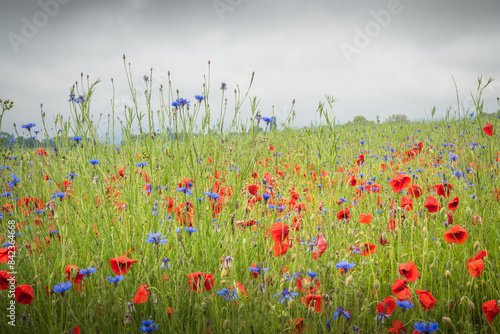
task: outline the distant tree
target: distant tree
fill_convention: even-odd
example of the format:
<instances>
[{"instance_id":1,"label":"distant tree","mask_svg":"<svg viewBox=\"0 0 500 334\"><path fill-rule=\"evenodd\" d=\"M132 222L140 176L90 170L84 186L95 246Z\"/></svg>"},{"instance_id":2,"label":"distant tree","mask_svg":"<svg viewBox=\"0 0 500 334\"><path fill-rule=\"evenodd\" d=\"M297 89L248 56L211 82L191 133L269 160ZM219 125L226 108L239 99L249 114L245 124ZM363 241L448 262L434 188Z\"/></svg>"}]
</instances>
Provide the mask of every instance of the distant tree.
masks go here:
<instances>
[{"instance_id":1,"label":"distant tree","mask_svg":"<svg viewBox=\"0 0 500 334\"><path fill-rule=\"evenodd\" d=\"M410 121L408 117L404 114L393 114L386 119L386 122L391 123L389 122L400 123L407 123Z\"/></svg>"}]
</instances>

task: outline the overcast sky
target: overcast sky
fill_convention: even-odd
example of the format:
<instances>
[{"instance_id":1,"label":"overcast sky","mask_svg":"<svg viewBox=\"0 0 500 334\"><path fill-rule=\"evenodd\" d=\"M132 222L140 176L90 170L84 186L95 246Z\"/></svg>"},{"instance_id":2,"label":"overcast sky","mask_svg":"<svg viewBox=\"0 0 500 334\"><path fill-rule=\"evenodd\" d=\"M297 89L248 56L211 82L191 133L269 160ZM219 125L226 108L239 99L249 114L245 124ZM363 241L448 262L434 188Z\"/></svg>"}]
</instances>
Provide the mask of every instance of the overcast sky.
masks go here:
<instances>
[{"instance_id":1,"label":"overcast sky","mask_svg":"<svg viewBox=\"0 0 500 334\"><path fill-rule=\"evenodd\" d=\"M3 0L0 5L0 99L12 99L16 106L4 116L2 130L12 132L12 123L41 123L40 106L42 102L51 128L56 113L69 117L68 95L72 84L80 78L80 73L102 81L97 87L92 106L92 113L110 114L111 78L114 78L118 108L131 103L122 58L123 53L132 67L135 84L143 89L143 77L153 67L154 87L167 83L167 71L171 71L172 88L180 90L180 95L194 102L194 95L202 92L203 76L207 74L207 61L211 61L211 90L210 103L215 112L211 120L217 119L220 102L220 82L225 81L230 93L239 85L242 90L247 87L253 71L255 76L250 95L260 98L260 108L264 116L271 116L273 104L278 121L284 119L293 99L299 125L309 125L319 102L328 94L339 100L334 105L337 119L343 123L360 114L373 121L378 114L383 120L390 114L403 113L414 119L422 118L436 105L441 116L449 106L456 110L456 96L452 75L458 84L459 95L466 107L472 107L468 91L477 87L477 78L492 76L497 79L486 92L485 110L494 113L499 107L496 100L500 95L500 1L440 0L429 1L393 0L341 0L319 1L275 0L211 0L187 1L133 0ZM228 94L228 105L234 107L233 94ZM153 100L158 101L158 94L155 90Z\"/></svg>"}]
</instances>

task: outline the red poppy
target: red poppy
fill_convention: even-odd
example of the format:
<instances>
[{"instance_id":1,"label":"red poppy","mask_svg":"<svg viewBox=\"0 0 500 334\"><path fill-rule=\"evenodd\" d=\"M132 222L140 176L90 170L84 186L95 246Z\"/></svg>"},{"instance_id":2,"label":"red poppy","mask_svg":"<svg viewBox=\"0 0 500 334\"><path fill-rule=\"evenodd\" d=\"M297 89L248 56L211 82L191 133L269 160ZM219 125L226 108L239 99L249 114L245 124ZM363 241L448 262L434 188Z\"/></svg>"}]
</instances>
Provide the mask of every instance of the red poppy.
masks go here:
<instances>
[{"instance_id":1,"label":"red poppy","mask_svg":"<svg viewBox=\"0 0 500 334\"><path fill-rule=\"evenodd\" d=\"M447 207L448 207L449 210L456 211L457 208L459 203L459 197L457 196L455 197L449 202Z\"/></svg>"},{"instance_id":2,"label":"red poppy","mask_svg":"<svg viewBox=\"0 0 500 334\"><path fill-rule=\"evenodd\" d=\"M450 190L454 187L450 184L446 182L445 183L436 185L434 187L435 190L438 195L446 198L449 197L450 193Z\"/></svg>"},{"instance_id":3,"label":"red poppy","mask_svg":"<svg viewBox=\"0 0 500 334\"><path fill-rule=\"evenodd\" d=\"M304 319L302 318L298 319L297 317L295 320L294 318L292 322L294 326L295 324L295 329L291 332L294 333L301 334L304 328ZM288 321L288 324L290 324L290 321Z\"/></svg>"},{"instance_id":4,"label":"red poppy","mask_svg":"<svg viewBox=\"0 0 500 334\"><path fill-rule=\"evenodd\" d=\"M437 211L441 209L437 199L432 196L428 196L426 203L424 205L425 208L427 208L429 213L437 212Z\"/></svg>"},{"instance_id":5,"label":"red poppy","mask_svg":"<svg viewBox=\"0 0 500 334\"><path fill-rule=\"evenodd\" d=\"M399 271L401 275L411 282L415 282L418 277L420 276L418 270L412 259L412 261L404 264L399 265Z\"/></svg>"},{"instance_id":6,"label":"red poppy","mask_svg":"<svg viewBox=\"0 0 500 334\"><path fill-rule=\"evenodd\" d=\"M138 291L134 297L132 301L136 304L141 304L146 302L150 293L146 284L142 284L138 289Z\"/></svg>"},{"instance_id":7,"label":"red poppy","mask_svg":"<svg viewBox=\"0 0 500 334\"><path fill-rule=\"evenodd\" d=\"M305 298L305 303L308 308L310 307L314 307L315 311L318 312L322 312L322 296L320 295L307 295ZM301 300L304 304L304 298L303 298Z\"/></svg>"},{"instance_id":8,"label":"red poppy","mask_svg":"<svg viewBox=\"0 0 500 334\"><path fill-rule=\"evenodd\" d=\"M359 223L368 224L366 225L370 224L371 220L373 219L373 215L371 214L360 214L360 218Z\"/></svg>"},{"instance_id":9,"label":"red poppy","mask_svg":"<svg viewBox=\"0 0 500 334\"><path fill-rule=\"evenodd\" d=\"M345 208L336 213L336 216L338 220L342 220L345 219L349 220L350 218L350 212L348 208Z\"/></svg>"},{"instance_id":10,"label":"red poppy","mask_svg":"<svg viewBox=\"0 0 500 334\"><path fill-rule=\"evenodd\" d=\"M7 271L0 271L0 290L8 290L11 283L12 282L8 279L13 279L13 284L17 284L17 281L14 276Z\"/></svg>"},{"instance_id":11,"label":"red poppy","mask_svg":"<svg viewBox=\"0 0 500 334\"><path fill-rule=\"evenodd\" d=\"M492 136L494 134L493 129L493 125L491 123L487 123L485 127L483 127L483 132L488 136Z\"/></svg>"},{"instance_id":12,"label":"red poppy","mask_svg":"<svg viewBox=\"0 0 500 334\"><path fill-rule=\"evenodd\" d=\"M169 317L170 319L172 315L175 310L171 307L167 308L166 312L167 311L168 318Z\"/></svg>"},{"instance_id":13,"label":"red poppy","mask_svg":"<svg viewBox=\"0 0 500 334\"><path fill-rule=\"evenodd\" d=\"M315 245L318 249L317 251L313 252L313 259L315 260L320 257L327 247L327 242L322 233L319 233L316 240Z\"/></svg>"},{"instance_id":14,"label":"red poppy","mask_svg":"<svg viewBox=\"0 0 500 334\"><path fill-rule=\"evenodd\" d=\"M399 299L397 300L402 300L409 299L411 296L411 292L409 288L407 287L408 281L405 279L396 279L395 283L391 286L391 290L394 295Z\"/></svg>"},{"instance_id":15,"label":"red poppy","mask_svg":"<svg viewBox=\"0 0 500 334\"><path fill-rule=\"evenodd\" d=\"M397 306L396 302L393 297L389 296L385 298L376 306L376 311L379 313L389 315L393 313Z\"/></svg>"},{"instance_id":16,"label":"red poppy","mask_svg":"<svg viewBox=\"0 0 500 334\"><path fill-rule=\"evenodd\" d=\"M9 246L8 246L4 248L0 248L0 263L5 263L10 261L9 252ZM10 249L10 251L14 251L14 253L17 249L17 244L16 246L15 244L14 249Z\"/></svg>"},{"instance_id":17,"label":"red poppy","mask_svg":"<svg viewBox=\"0 0 500 334\"><path fill-rule=\"evenodd\" d=\"M310 277L306 277L302 278L297 278L296 281L296 285L299 291L313 293L316 289L316 292L320 293L320 283L318 279L312 281L317 283L315 287L314 284L311 283L311 281Z\"/></svg>"},{"instance_id":18,"label":"red poppy","mask_svg":"<svg viewBox=\"0 0 500 334\"><path fill-rule=\"evenodd\" d=\"M404 189L408 187L411 181L410 177L404 174L398 174L395 178L390 181L390 184L394 193L399 193Z\"/></svg>"},{"instance_id":19,"label":"red poppy","mask_svg":"<svg viewBox=\"0 0 500 334\"><path fill-rule=\"evenodd\" d=\"M40 156L46 157L47 156L47 152L42 148L38 148L36 152L35 153Z\"/></svg>"},{"instance_id":20,"label":"red poppy","mask_svg":"<svg viewBox=\"0 0 500 334\"><path fill-rule=\"evenodd\" d=\"M388 329L388 332L391 333L397 334L401 334L401 332L407 333L406 329L401 321L397 320L396 320L392 322L392 328Z\"/></svg>"},{"instance_id":21,"label":"red poppy","mask_svg":"<svg viewBox=\"0 0 500 334\"><path fill-rule=\"evenodd\" d=\"M484 268L484 262L482 261L485 256L489 255L489 254L486 250L482 250L484 251L479 252L479 254L471 258L467 261L467 266L469 273L472 277L477 277L481 275L482 271Z\"/></svg>"},{"instance_id":22,"label":"red poppy","mask_svg":"<svg viewBox=\"0 0 500 334\"><path fill-rule=\"evenodd\" d=\"M240 282L236 281L235 280L236 289L240 290L246 297L247 301L248 300L248 296L247 292L245 288Z\"/></svg>"},{"instance_id":23,"label":"red poppy","mask_svg":"<svg viewBox=\"0 0 500 334\"><path fill-rule=\"evenodd\" d=\"M289 230L288 226L280 222L279 222L272 225L271 230L271 236L275 243L274 248L274 255L277 256L283 255L287 252L289 245L289 240L288 238Z\"/></svg>"},{"instance_id":24,"label":"red poppy","mask_svg":"<svg viewBox=\"0 0 500 334\"><path fill-rule=\"evenodd\" d=\"M431 310L435 305L437 302L430 292L422 290L415 289L415 292L419 295L421 306L427 311Z\"/></svg>"},{"instance_id":25,"label":"red poppy","mask_svg":"<svg viewBox=\"0 0 500 334\"><path fill-rule=\"evenodd\" d=\"M453 223L453 215L451 211L450 211L446 213L448 214L447 215L448 225L452 225Z\"/></svg>"},{"instance_id":26,"label":"red poppy","mask_svg":"<svg viewBox=\"0 0 500 334\"><path fill-rule=\"evenodd\" d=\"M363 256L368 256L376 252L377 247L378 246L370 243L365 243L361 245L356 245L346 249L348 252L349 250L352 255L352 253L359 254Z\"/></svg>"},{"instance_id":27,"label":"red poppy","mask_svg":"<svg viewBox=\"0 0 500 334\"><path fill-rule=\"evenodd\" d=\"M194 291L209 291L213 288L214 284L214 282L213 275L211 274L199 272L198 272L188 274L187 275L189 279L187 284L188 284L190 288Z\"/></svg>"},{"instance_id":28,"label":"red poppy","mask_svg":"<svg viewBox=\"0 0 500 334\"><path fill-rule=\"evenodd\" d=\"M32 287L28 284L23 284L25 285L20 285L16 287L14 292L14 296L18 304L26 304L28 305L32 303L33 299L33 291Z\"/></svg>"},{"instance_id":29,"label":"red poppy","mask_svg":"<svg viewBox=\"0 0 500 334\"><path fill-rule=\"evenodd\" d=\"M249 193L254 196L255 195L256 195L258 190L258 186L256 185L249 185L248 188Z\"/></svg>"},{"instance_id":30,"label":"red poppy","mask_svg":"<svg viewBox=\"0 0 500 334\"><path fill-rule=\"evenodd\" d=\"M81 333L79 328L80 327L76 326L72 329L72 333L75 334L79 334Z\"/></svg>"},{"instance_id":31,"label":"red poppy","mask_svg":"<svg viewBox=\"0 0 500 334\"><path fill-rule=\"evenodd\" d=\"M422 193L422 191L420 187L414 184L412 184L408 189L410 196L417 198L421 197Z\"/></svg>"},{"instance_id":32,"label":"red poppy","mask_svg":"<svg viewBox=\"0 0 500 334\"><path fill-rule=\"evenodd\" d=\"M357 180L356 180L355 176L352 176L348 182L349 185L351 186L355 186L357 184Z\"/></svg>"},{"instance_id":33,"label":"red poppy","mask_svg":"<svg viewBox=\"0 0 500 334\"><path fill-rule=\"evenodd\" d=\"M401 209L402 207L405 211L409 211L413 210L413 200L412 198L402 197L401 204Z\"/></svg>"},{"instance_id":34,"label":"red poppy","mask_svg":"<svg viewBox=\"0 0 500 334\"><path fill-rule=\"evenodd\" d=\"M360 155L357 160L357 165L359 166L364 163L364 155Z\"/></svg>"},{"instance_id":35,"label":"red poppy","mask_svg":"<svg viewBox=\"0 0 500 334\"><path fill-rule=\"evenodd\" d=\"M444 240L450 243L462 244L464 242L468 239L468 232L457 224L458 225L454 225L451 229L444 233Z\"/></svg>"},{"instance_id":36,"label":"red poppy","mask_svg":"<svg viewBox=\"0 0 500 334\"><path fill-rule=\"evenodd\" d=\"M500 310L496 301L497 300L492 300L485 302L482 306L482 310L485 315L488 322L491 323L494 319L499 312L500 314Z\"/></svg>"},{"instance_id":37,"label":"red poppy","mask_svg":"<svg viewBox=\"0 0 500 334\"><path fill-rule=\"evenodd\" d=\"M83 279L85 276L85 274L80 274L80 268L74 265L67 265L65 268L65 273L67 277L67 280L71 282L76 285L80 284L80 283Z\"/></svg>"},{"instance_id":38,"label":"red poppy","mask_svg":"<svg viewBox=\"0 0 500 334\"><path fill-rule=\"evenodd\" d=\"M137 262L137 260L134 260L130 258L126 257L125 252L123 255L119 257L113 258L109 260L111 267L112 270L115 275L122 275L127 273L130 269L131 265Z\"/></svg>"}]
</instances>

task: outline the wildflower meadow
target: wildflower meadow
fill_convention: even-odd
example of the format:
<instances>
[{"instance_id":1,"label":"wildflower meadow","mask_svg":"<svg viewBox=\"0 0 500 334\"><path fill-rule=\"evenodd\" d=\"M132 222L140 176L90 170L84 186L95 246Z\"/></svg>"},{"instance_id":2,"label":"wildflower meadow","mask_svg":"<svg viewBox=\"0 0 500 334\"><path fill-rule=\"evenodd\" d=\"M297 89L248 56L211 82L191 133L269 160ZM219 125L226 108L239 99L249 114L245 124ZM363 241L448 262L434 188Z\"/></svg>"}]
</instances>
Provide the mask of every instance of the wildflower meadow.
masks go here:
<instances>
[{"instance_id":1,"label":"wildflower meadow","mask_svg":"<svg viewBox=\"0 0 500 334\"><path fill-rule=\"evenodd\" d=\"M435 109L421 121L387 120L368 121L361 116L342 126L336 120L335 98L328 96L318 106L312 124L297 127L293 101L288 115L279 123L272 110L260 110L258 97L251 96L252 74L245 88L229 91L227 83L210 83L210 74L187 95L169 82L153 92L150 73L141 79L147 90L138 93L132 71L124 56L124 63L133 104L117 112L112 101L108 115L99 122L91 110L92 96L101 86L84 74L62 99L67 99L71 116L54 115L55 129L47 129L43 108L38 119L25 119L11 139L4 139L0 171L2 179L0 225L0 333L396 333L497 333L500 329L499 307L500 247L500 199L498 115L483 111L483 90L493 81L480 79L472 92L474 107L465 109L459 102L442 117L436 117ZM16 111L15 101L1 101L2 115ZM140 105L139 94L147 102Z\"/></svg>"}]
</instances>

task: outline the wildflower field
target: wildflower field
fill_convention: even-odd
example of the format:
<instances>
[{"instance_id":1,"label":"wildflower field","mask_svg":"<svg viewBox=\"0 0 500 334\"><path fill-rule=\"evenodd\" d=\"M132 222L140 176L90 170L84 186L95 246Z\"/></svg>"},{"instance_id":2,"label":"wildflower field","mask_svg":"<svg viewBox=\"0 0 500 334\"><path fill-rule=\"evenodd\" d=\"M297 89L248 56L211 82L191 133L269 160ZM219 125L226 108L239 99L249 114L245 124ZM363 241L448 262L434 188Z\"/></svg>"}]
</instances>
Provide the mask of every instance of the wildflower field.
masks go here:
<instances>
[{"instance_id":1,"label":"wildflower field","mask_svg":"<svg viewBox=\"0 0 500 334\"><path fill-rule=\"evenodd\" d=\"M18 130L17 139L5 144L1 163L0 280L1 333L260 333L495 333L500 330L499 307L500 200L498 117L484 114L482 92L487 83L479 81L472 110L459 108L446 118L404 123L391 122L338 125L334 118L335 100L329 96L318 107L313 125L295 128L293 103L287 120L276 127L272 111L260 111L257 98L251 98L248 91L228 93L226 84L211 88L207 80L198 95L188 98L169 86L152 93L149 76L145 76L147 105L139 105L129 66L125 65L135 105L126 108L120 124L122 142L114 141L115 110L110 111L106 136L99 136L90 111L92 95L99 86L84 79L70 89L71 118L55 117L58 131L47 132L43 111L39 120L28 119ZM209 99L215 103L234 99L234 107L222 102L221 110L211 110ZM160 100L160 110L153 110L149 102L155 98ZM39 140L53 134L54 146ZM15 112L15 107L4 103L4 112ZM28 139L28 145L20 145L20 136ZM249 105L251 114L241 113Z\"/></svg>"}]
</instances>

